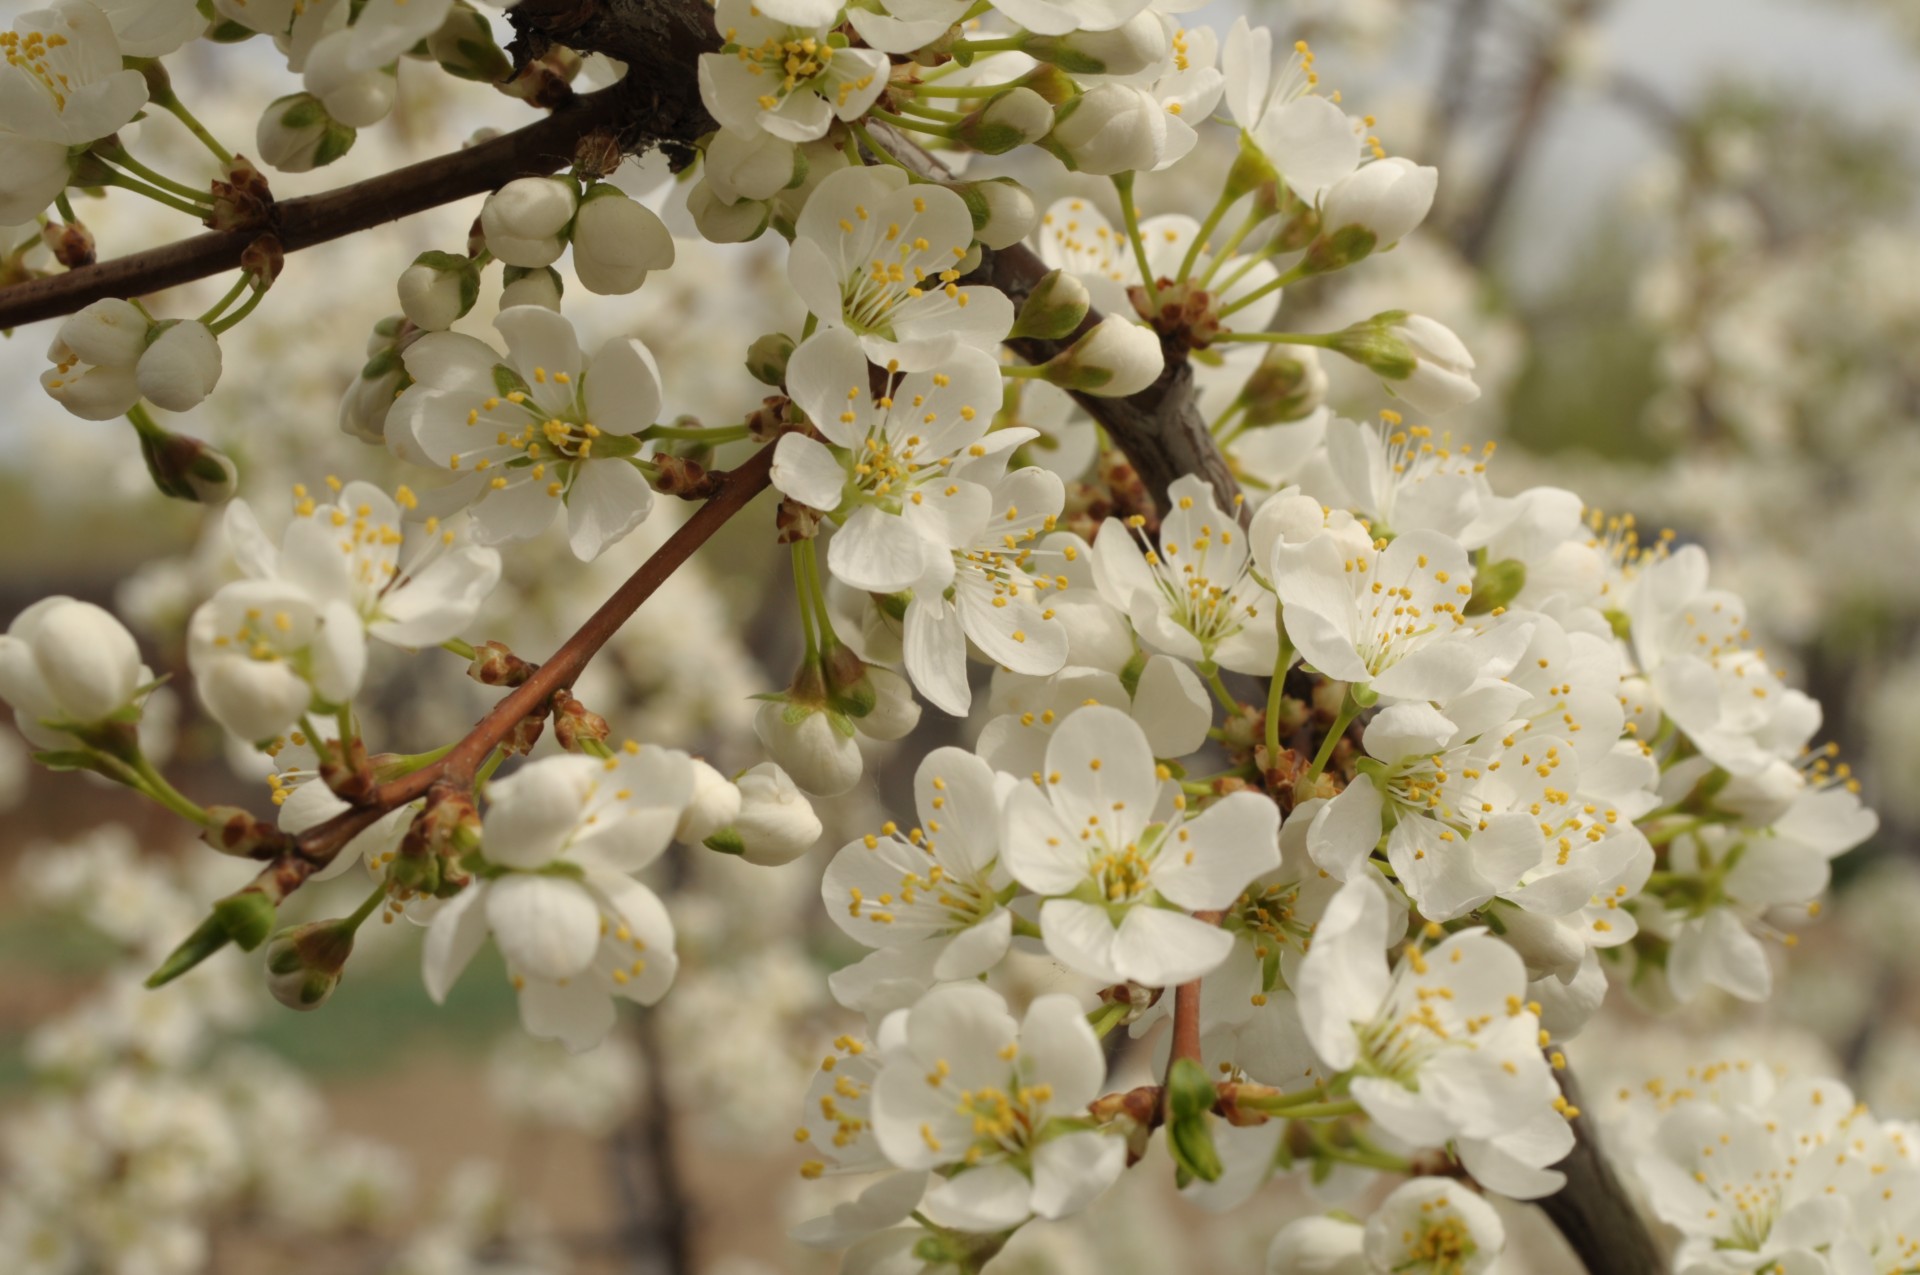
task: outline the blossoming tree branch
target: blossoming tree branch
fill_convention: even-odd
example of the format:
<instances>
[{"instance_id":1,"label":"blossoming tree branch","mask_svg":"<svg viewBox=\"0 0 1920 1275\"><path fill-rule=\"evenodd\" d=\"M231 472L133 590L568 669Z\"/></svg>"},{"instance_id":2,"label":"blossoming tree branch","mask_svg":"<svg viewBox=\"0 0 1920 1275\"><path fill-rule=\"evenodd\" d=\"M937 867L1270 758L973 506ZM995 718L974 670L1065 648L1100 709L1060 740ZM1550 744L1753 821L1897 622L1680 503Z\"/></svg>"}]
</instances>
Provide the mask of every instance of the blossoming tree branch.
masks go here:
<instances>
[{"instance_id":1,"label":"blossoming tree branch","mask_svg":"<svg viewBox=\"0 0 1920 1275\"><path fill-rule=\"evenodd\" d=\"M675 920L646 877L663 855L721 853L782 872L825 835L815 808L861 783L864 740L914 742L925 710L977 722L971 744L915 753L911 805L833 853L820 887L828 917L868 954L827 979L848 1017L791 1132L801 1176L867 1174L867 1187L794 1231L859 1271L981 1271L1028 1222L1081 1213L1162 1140L1182 1190L1203 1209L1239 1208L1272 1176L1297 1175L1326 1211L1276 1228L1272 1272L1482 1272L1506 1243L1491 1197L1540 1202L1589 1271L1904 1270L1920 1165L1897 1132L1822 1086L1672 1113L1667 1157L1632 1170L1681 1243L1665 1258L1581 1117L1565 1051L1615 985L1678 1006L1713 988L1763 1002L1780 949L1816 914L1832 860L1870 837L1876 821L1820 739L1820 708L1770 664L1737 596L1712 585L1706 554L1552 487L1502 491L1487 450L1456 446L1429 422L1477 397L1472 354L1446 326L1398 308L1332 332L1287 329L1284 292L1388 252L1425 220L1440 174L1397 156L1322 78L1313 53L1241 18L1225 36L1180 22L1186 0L530 0L496 19L462 1L60 0L0 36L0 223L25 227L5 259L0 324L57 318L40 386L109 445L136 449L164 494L218 505L236 572L187 622L185 658L200 708L270 768L271 811L205 804L167 779L141 742L154 676L112 613L60 595L31 605L0 639L0 688L41 763L123 784L198 828L212 850L261 864L152 974L159 986L230 945L257 953L276 998L307 1011L334 997L366 921L417 925L425 989L438 1002L486 945L504 957L526 1031L585 1051L608 1036L620 1000L655 1005L676 979ZM469 238L391 265L400 312L376 325L338 425L412 471L396 490L328 476L267 500L226 455L165 423L220 391L223 335L302 280L298 249L485 192ZM765 761L729 775L639 722L610 722L572 692L593 656L719 528L737 518L789 558L800 662L755 710ZM634 296L677 255L665 215L713 244L784 241L779 297L805 319L717 357L765 392L745 420L707 425L674 412L677 375L629 335L582 345L567 295ZM390 114L398 62L424 63L548 113L455 153L317 196L277 201L273 174L326 167ZM700 504L556 651L519 652L473 628L519 545L554 532L585 562L635 532L663 495ZM501 698L465 735L410 754L374 737L360 708L373 643L464 666ZM241 143L204 127L166 63L193 42L262 38L302 80ZM98 198L158 203L179 241L104 260L76 205ZM119 135L164 113L202 144L220 176L190 182ZM1370 371L1401 406L1359 423L1327 408L1324 358ZM305 883L348 873L367 891L349 916L285 925L280 908ZM1072 988L1008 1003L995 976L1013 952L1045 954ZM1129 1037L1157 1053L1152 1085L1113 1088L1107 1059ZM230 286L201 314L169 314L155 293L210 276ZM1173 181L1202 213L1141 215ZM1072 174L1075 192L1043 208L1033 189ZM589 54L609 87L577 92Z\"/></svg>"}]
</instances>

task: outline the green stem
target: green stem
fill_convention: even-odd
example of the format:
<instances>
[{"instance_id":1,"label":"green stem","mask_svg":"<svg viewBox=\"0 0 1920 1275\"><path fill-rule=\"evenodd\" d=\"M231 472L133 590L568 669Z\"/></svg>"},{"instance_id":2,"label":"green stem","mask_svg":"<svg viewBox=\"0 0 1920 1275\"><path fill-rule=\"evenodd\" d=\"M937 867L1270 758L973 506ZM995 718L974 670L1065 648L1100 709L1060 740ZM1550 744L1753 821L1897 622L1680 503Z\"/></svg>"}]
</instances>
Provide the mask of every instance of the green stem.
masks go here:
<instances>
[{"instance_id":1,"label":"green stem","mask_svg":"<svg viewBox=\"0 0 1920 1275\"><path fill-rule=\"evenodd\" d=\"M1131 1007L1124 1002L1109 1002L1095 1009L1086 1016L1096 1038L1103 1038L1125 1018Z\"/></svg>"},{"instance_id":2,"label":"green stem","mask_svg":"<svg viewBox=\"0 0 1920 1275\"><path fill-rule=\"evenodd\" d=\"M471 661L477 658L478 652L472 645L459 638L450 638L440 644L442 648L466 660Z\"/></svg>"},{"instance_id":3,"label":"green stem","mask_svg":"<svg viewBox=\"0 0 1920 1275\"><path fill-rule=\"evenodd\" d=\"M1213 255L1199 282L1200 287L1209 287L1214 276L1227 261L1232 259L1239 246L1250 233L1266 218L1254 207L1219 252ZM1244 261L1231 279L1222 284L1220 291L1224 291L1231 282L1242 276L1251 265L1263 258L1264 254L1255 254Z\"/></svg>"},{"instance_id":4,"label":"green stem","mask_svg":"<svg viewBox=\"0 0 1920 1275\"><path fill-rule=\"evenodd\" d=\"M115 173L104 184L125 189L144 196L171 208L199 219L204 217L208 210L205 206L191 203L123 174Z\"/></svg>"},{"instance_id":5,"label":"green stem","mask_svg":"<svg viewBox=\"0 0 1920 1275\"><path fill-rule=\"evenodd\" d=\"M951 138L951 131L944 127L876 108L869 111L870 116L898 128L947 139ZM873 146L879 156L888 162L904 168L901 164L882 148L875 146L870 139L863 135L862 140ZM864 129L858 123L851 125L856 133L864 134Z\"/></svg>"},{"instance_id":6,"label":"green stem","mask_svg":"<svg viewBox=\"0 0 1920 1275\"><path fill-rule=\"evenodd\" d=\"M1014 36L972 40L963 39L954 41L950 48L953 53L984 53L1002 51L1020 51L1026 42L1025 36Z\"/></svg>"},{"instance_id":7,"label":"green stem","mask_svg":"<svg viewBox=\"0 0 1920 1275\"><path fill-rule=\"evenodd\" d=\"M210 327L215 335L222 334L242 322L260 303L267 291L266 286L256 286L252 294L239 307Z\"/></svg>"},{"instance_id":8,"label":"green stem","mask_svg":"<svg viewBox=\"0 0 1920 1275\"><path fill-rule=\"evenodd\" d=\"M171 785L143 753L137 755L131 768L141 781L140 787L157 802L172 812L202 827L211 826L213 821L206 811Z\"/></svg>"},{"instance_id":9,"label":"green stem","mask_svg":"<svg viewBox=\"0 0 1920 1275\"><path fill-rule=\"evenodd\" d=\"M1019 379L1039 379L1045 377L1045 364L1003 364L1000 369L1001 373L1004 377Z\"/></svg>"},{"instance_id":10,"label":"green stem","mask_svg":"<svg viewBox=\"0 0 1920 1275\"><path fill-rule=\"evenodd\" d=\"M1182 261L1176 276L1176 282L1188 280L1206 241L1215 230L1227 211L1240 196L1224 190L1196 233Z\"/></svg>"},{"instance_id":11,"label":"green stem","mask_svg":"<svg viewBox=\"0 0 1920 1275\"><path fill-rule=\"evenodd\" d=\"M579 740L581 752L597 759L604 760L614 757L615 753L614 749L602 740L587 738Z\"/></svg>"},{"instance_id":12,"label":"green stem","mask_svg":"<svg viewBox=\"0 0 1920 1275\"><path fill-rule=\"evenodd\" d=\"M1156 312L1159 308L1158 289L1139 228L1139 221L1133 197L1134 173L1128 172L1112 176L1111 180L1118 194L1125 228L1134 253L1150 309Z\"/></svg>"},{"instance_id":13,"label":"green stem","mask_svg":"<svg viewBox=\"0 0 1920 1275\"><path fill-rule=\"evenodd\" d=\"M1295 267L1233 301L1219 311L1219 317L1224 318L1262 298L1295 282L1304 277L1299 268Z\"/></svg>"},{"instance_id":14,"label":"green stem","mask_svg":"<svg viewBox=\"0 0 1920 1275\"><path fill-rule=\"evenodd\" d=\"M152 99L171 113L225 165L232 165L233 157L192 114L180 100L170 89L164 96Z\"/></svg>"},{"instance_id":15,"label":"green stem","mask_svg":"<svg viewBox=\"0 0 1920 1275\"><path fill-rule=\"evenodd\" d=\"M795 542L791 547L792 571L802 626L805 647L804 662L812 663L818 660L819 646L813 619L813 615L806 575L806 553L811 547L811 540Z\"/></svg>"},{"instance_id":16,"label":"green stem","mask_svg":"<svg viewBox=\"0 0 1920 1275\"><path fill-rule=\"evenodd\" d=\"M457 743L450 743L439 748L417 754L389 755L382 763L380 770L383 777L396 778L419 770L426 766L438 761L452 751Z\"/></svg>"},{"instance_id":17,"label":"green stem","mask_svg":"<svg viewBox=\"0 0 1920 1275\"><path fill-rule=\"evenodd\" d=\"M385 900L387 893L387 884L383 881L372 890L369 895L355 911L343 920L344 929L350 934L356 932L361 926Z\"/></svg>"},{"instance_id":18,"label":"green stem","mask_svg":"<svg viewBox=\"0 0 1920 1275\"><path fill-rule=\"evenodd\" d=\"M210 209L214 203L210 192L170 178L137 159L124 146L97 144L94 151L97 155L164 190L174 193Z\"/></svg>"},{"instance_id":19,"label":"green stem","mask_svg":"<svg viewBox=\"0 0 1920 1275\"><path fill-rule=\"evenodd\" d=\"M1242 342L1253 342L1315 346L1323 348L1334 348L1335 334L1311 334L1276 332L1261 332L1251 333L1223 332L1212 337L1213 341Z\"/></svg>"},{"instance_id":20,"label":"green stem","mask_svg":"<svg viewBox=\"0 0 1920 1275\"><path fill-rule=\"evenodd\" d=\"M886 148L879 143L861 123L854 121L849 124L850 131L856 136L875 157L884 163L900 168L911 175L911 171ZM904 121L898 126L905 127L914 126L914 121ZM876 117L884 113L875 110Z\"/></svg>"},{"instance_id":21,"label":"green stem","mask_svg":"<svg viewBox=\"0 0 1920 1275\"><path fill-rule=\"evenodd\" d=\"M1308 769L1296 783L1296 794L1305 797L1310 796L1319 777L1331 759L1336 747L1361 709L1349 684L1345 689L1341 705L1334 721Z\"/></svg>"},{"instance_id":22,"label":"green stem","mask_svg":"<svg viewBox=\"0 0 1920 1275\"><path fill-rule=\"evenodd\" d=\"M474 786L478 788L485 785L504 762L508 755L504 750L496 747L476 773L474 780Z\"/></svg>"},{"instance_id":23,"label":"green stem","mask_svg":"<svg viewBox=\"0 0 1920 1275\"><path fill-rule=\"evenodd\" d=\"M823 649L841 644L831 624L830 610L822 579L814 539L801 542L807 548L804 557L807 574L808 591L813 603Z\"/></svg>"},{"instance_id":24,"label":"green stem","mask_svg":"<svg viewBox=\"0 0 1920 1275\"><path fill-rule=\"evenodd\" d=\"M1279 729L1279 710L1284 691L1285 676L1294 656L1293 645L1281 629L1276 660L1267 698L1264 730L1268 767L1277 766L1280 752ZM1276 628L1281 625L1276 616Z\"/></svg>"},{"instance_id":25,"label":"green stem","mask_svg":"<svg viewBox=\"0 0 1920 1275\"><path fill-rule=\"evenodd\" d=\"M910 91L916 96L970 97L991 97L996 96L1015 86L1008 84L985 85L981 84L949 85L936 81L927 81L911 86Z\"/></svg>"},{"instance_id":26,"label":"green stem","mask_svg":"<svg viewBox=\"0 0 1920 1275\"><path fill-rule=\"evenodd\" d=\"M210 325L238 298L241 293L252 281L252 277L243 272L236 279L231 288L199 317L199 322L205 325Z\"/></svg>"},{"instance_id":27,"label":"green stem","mask_svg":"<svg viewBox=\"0 0 1920 1275\"><path fill-rule=\"evenodd\" d=\"M1223 440L1231 435L1223 436L1222 431L1229 421L1248 410L1248 405L1244 400L1236 399L1213 421L1209 428L1210 432L1217 438Z\"/></svg>"},{"instance_id":28,"label":"green stem","mask_svg":"<svg viewBox=\"0 0 1920 1275\"><path fill-rule=\"evenodd\" d=\"M1207 684L1217 700L1230 715L1239 712L1242 706L1225 685L1217 665L1209 660L1198 666Z\"/></svg>"},{"instance_id":29,"label":"green stem","mask_svg":"<svg viewBox=\"0 0 1920 1275\"><path fill-rule=\"evenodd\" d=\"M901 103L901 110L926 118L947 122L958 122L968 118L966 113L933 107L925 104L909 100Z\"/></svg>"},{"instance_id":30,"label":"green stem","mask_svg":"<svg viewBox=\"0 0 1920 1275\"><path fill-rule=\"evenodd\" d=\"M55 198L55 204L67 224L75 224L79 221L64 190ZM37 235L12 255L17 255L33 244L40 241Z\"/></svg>"}]
</instances>

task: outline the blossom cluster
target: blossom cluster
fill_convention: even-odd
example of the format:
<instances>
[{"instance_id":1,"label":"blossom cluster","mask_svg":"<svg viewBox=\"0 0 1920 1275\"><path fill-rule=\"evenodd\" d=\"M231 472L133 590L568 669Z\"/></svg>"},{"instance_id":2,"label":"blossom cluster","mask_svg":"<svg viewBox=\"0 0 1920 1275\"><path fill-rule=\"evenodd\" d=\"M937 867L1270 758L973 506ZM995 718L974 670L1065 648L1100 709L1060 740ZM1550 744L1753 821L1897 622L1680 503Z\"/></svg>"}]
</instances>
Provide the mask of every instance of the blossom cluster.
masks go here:
<instances>
[{"instance_id":1,"label":"blossom cluster","mask_svg":"<svg viewBox=\"0 0 1920 1275\"><path fill-rule=\"evenodd\" d=\"M193 824L214 850L268 866L218 901L152 976L167 984L229 944L263 952L267 987L291 1009L326 1004L372 915L419 927L424 988L439 1003L486 947L498 950L528 1034L582 1053L609 1039L621 1000L655 1007L677 981L685 930L659 869L674 844L764 868L794 863L826 835L813 801L845 796L934 709L971 727L912 765L912 808L841 844L819 881L826 913L861 955L826 980L852 1027L818 1067L796 1131L804 1176L882 1175L794 1235L859 1269L978 1269L1027 1223L1091 1209L1160 1136L1196 1203L1229 1209L1281 1174L1309 1178L1329 1207L1357 1206L1378 1173L1405 1177L1372 1215L1300 1219L1273 1238L1272 1269L1484 1271L1505 1244L1492 1196L1535 1201L1563 1188L1578 1115L1555 1074L1613 986L1656 1008L1771 994L1776 955L1818 911L1833 862L1877 830L1849 769L1818 741L1822 712L1760 645L1742 599L1710 578L1707 551L1546 485L1502 492L1488 457L1396 409L1359 422L1332 411L1323 351L1367 373L1413 417L1440 416L1478 398L1474 356L1448 326L1398 307L1329 333L1276 330L1286 290L1389 252L1426 220L1438 183L1326 90L1304 42L1278 65L1266 29L1182 27L1176 2L721 0L696 87L715 124L670 187L588 152L562 175L516 177L488 195L465 243L404 264L338 423L409 482L297 485L284 527L235 499L222 520L229 574L205 587L181 634L196 703L267 779L277 818L196 802L164 777L142 732L162 691L134 636L106 609L61 595L29 606L0 639L0 690L41 762L122 783ZM584 667L661 582L640 569L542 665L478 630L516 561L563 522L571 558L590 565L658 529L659 497L717 497L756 465L777 494L801 651L789 683L755 693L750 727L767 759L729 773L691 754L696 730L623 743ZM155 62L210 29L199 9L67 0L15 23L0 110L32 168L5 206L24 220L104 184L228 225L266 181L192 118ZM1823 1106L1844 1096L1819 1087L1681 1120L1642 1167L1656 1213L1688 1235L1677 1270L1854 1261L1849 1235L1903 1233L1854 1169L1905 1154L1897 1134ZM546 104L580 69L564 49L509 63L484 16L458 0L216 4L216 35L267 34L305 87L268 107L255 141L267 165L292 173L332 162L390 110L403 57ZM42 388L80 418L127 418L162 492L214 504L240 481L230 459L157 423L220 392L222 336L254 312L281 265L253 248L226 296L197 318L159 319L134 300L97 301L60 324ZM690 231L713 245L784 241L779 292L793 320L747 345L744 368L768 395L739 422L710 426L668 408L702 377L625 332L586 352L567 278L601 298L669 288ZM467 735L422 753L374 752L373 663L440 649L502 697ZM136 160L116 136L143 108L175 115L221 162L206 193ZM1232 154L1203 214L1140 217L1135 182L1208 148ZM281 924L291 890L358 868L370 893L350 916ZM1158 476L1125 412L1145 405L1215 470ZM1155 1085L1120 1092L1103 1041L1122 1029L1165 1046ZM989 161L1025 149L1023 160L1098 182L1049 203ZM1796 1187L1778 1158L1877 1141ZM1044 960L1059 985L1009 1002L1007 968ZM1745 1158L1721 1188L1695 1160L1738 1138ZM708 471L724 447L763 448L726 479ZM727 680L680 635L687 680Z\"/></svg>"}]
</instances>

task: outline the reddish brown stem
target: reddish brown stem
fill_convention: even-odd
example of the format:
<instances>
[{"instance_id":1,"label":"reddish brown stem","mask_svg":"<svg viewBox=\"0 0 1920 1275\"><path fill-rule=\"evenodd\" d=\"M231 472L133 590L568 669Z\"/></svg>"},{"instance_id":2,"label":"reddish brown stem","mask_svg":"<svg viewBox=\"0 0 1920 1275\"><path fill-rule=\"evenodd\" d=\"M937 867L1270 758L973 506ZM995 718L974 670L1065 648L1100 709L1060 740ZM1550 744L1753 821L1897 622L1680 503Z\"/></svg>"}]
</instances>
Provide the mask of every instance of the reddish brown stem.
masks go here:
<instances>
[{"instance_id":1,"label":"reddish brown stem","mask_svg":"<svg viewBox=\"0 0 1920 1275\"><path fill-rule=\"evenodd\" d=\"M1173 1032L1169 1062L1169 1070L1178 1060L1185 1059L1198 1063L1203 1063L1201 1040L1201 981L1194 980L1178 985L1175 990ZM1223 915L1220 911L1202 911L1194 913L1196 919L1216 925Z\"/></svg>"},{"instance_id":2,"label":"reddish brown stem","mask_svg":"<svg viewBox=\"0 0 1920 1275\"><path fill-rule=\"evenodd\" d=\"M296 854L282 857L262 872L259 883L282 897L332 860L350 840L386 814L424 795L437 781L469 786L477 769L523 718L540 708L555 692L569 687L608 640L692 553L769 484L773 447L767 446L721 479L716 494L671 535L527 680L499 701L444 757L429 765L378 787L366 800L298 837Z\"/></svg>"}]
</instances>

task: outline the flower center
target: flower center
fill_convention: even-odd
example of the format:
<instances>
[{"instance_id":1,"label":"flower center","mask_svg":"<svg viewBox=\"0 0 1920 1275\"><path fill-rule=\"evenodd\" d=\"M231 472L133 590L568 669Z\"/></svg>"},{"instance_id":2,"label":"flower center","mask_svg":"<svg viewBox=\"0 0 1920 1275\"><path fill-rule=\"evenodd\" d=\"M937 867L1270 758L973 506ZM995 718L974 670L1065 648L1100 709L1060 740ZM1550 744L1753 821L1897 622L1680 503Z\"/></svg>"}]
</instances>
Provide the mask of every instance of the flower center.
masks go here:
<instances>
[{"instance_id":1,"label":"flower center","mask_svg":"<svg viewBox=\"0 0 1920 1275\"><path fill-rule=\"evenodd\" d=\"M57 33L49 34L37 31L0 31L0 51L8 64L23 70L46 89L57 109L64 110L67 92L71 87L69 77L53 69L47 62L52 50L65 46L68 42L65 36Z\"/></svg>"}]
</instances>

